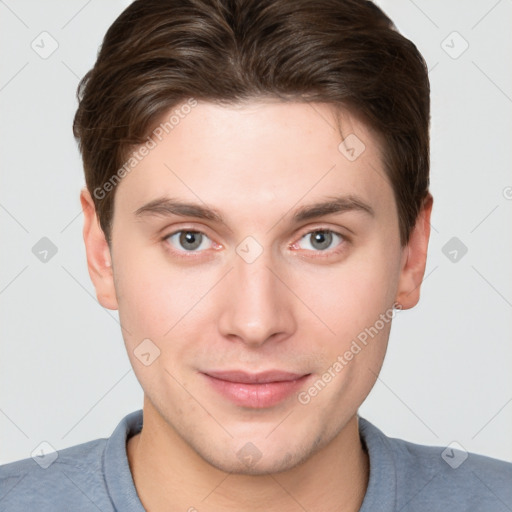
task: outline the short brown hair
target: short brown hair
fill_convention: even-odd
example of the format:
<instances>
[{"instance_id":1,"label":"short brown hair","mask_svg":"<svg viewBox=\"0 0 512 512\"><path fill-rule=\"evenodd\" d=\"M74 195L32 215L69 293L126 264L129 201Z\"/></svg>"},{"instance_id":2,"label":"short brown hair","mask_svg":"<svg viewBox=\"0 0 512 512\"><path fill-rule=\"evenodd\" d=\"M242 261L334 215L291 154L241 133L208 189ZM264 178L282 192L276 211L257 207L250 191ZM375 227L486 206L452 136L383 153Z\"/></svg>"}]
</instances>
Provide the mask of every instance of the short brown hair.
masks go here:
<instances>
[{"instance_id":1,"label":"short brown hair","mask_svg":"<svg viewBox=\"0 0 512 512\"><path fill-rule=\"evenodd\" d=\"M286 100L324 102L358 115L379 136L385 170L393 188L398 212L401 244L406 245L429 187L429 146L430 88L425 61L413 43L398 33L390 19L371 1L359 0L136 0L119 16L106 33L94 67L81 80L77 93L79 104L74 120L73 130L82 154L87 187L90 192L101 190L105 193L93 195L101 227L110 242L115 186L105 186L123 165L129 150L145 141L157 121L171 108L191 98L230 105L247 100L270 97Z\"/></svg>"}]
</instances>

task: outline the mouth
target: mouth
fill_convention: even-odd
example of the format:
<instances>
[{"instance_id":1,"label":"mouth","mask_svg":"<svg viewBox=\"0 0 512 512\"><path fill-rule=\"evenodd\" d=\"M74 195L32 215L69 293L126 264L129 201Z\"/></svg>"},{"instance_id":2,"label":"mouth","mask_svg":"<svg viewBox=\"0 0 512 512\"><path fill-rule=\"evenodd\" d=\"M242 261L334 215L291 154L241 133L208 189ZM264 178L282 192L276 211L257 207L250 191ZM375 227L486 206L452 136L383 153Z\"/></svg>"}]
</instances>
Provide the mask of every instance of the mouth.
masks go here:
<instances>
[{"instance_id":1,"label":"mouth","mask_svg":"<svg viewBox=\"0 0 512 512\"><path fill-rule=\"evenodd\" d=\"M302 387L311 374L295 373L277 370L273 370L257 373L250 373L239 370L232 371L210 371L201 373L213 389L224 398L238 406L255 409L269 408L283 402Z\"/></svg>"}]
</instances>

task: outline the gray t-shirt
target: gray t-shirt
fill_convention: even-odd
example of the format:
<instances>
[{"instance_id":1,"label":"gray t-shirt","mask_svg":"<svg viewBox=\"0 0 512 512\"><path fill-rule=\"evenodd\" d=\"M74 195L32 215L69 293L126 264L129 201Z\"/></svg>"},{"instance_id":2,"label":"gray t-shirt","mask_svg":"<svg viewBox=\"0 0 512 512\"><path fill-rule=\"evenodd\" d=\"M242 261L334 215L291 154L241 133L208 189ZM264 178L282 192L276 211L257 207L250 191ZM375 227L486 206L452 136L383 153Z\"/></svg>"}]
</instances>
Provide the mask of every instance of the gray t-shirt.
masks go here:
<instances>
[{"instance_id":1,"label":"gray t-shirt","mask_svg":"<svg viewBox=\"0 0 512 512\"><path fill-rule=\"evenodd\" d=\"M512 512L512 463L447 448L423 446L388 437L365 419L359 418L361 439L368 451L370 463L369 485L360 512L409 512L457 511ZM38 462L30 458L0 466L0 508L1 512L54 511L95 511L144 512L132 479L126 452L126 440L141 430L143 420L142 409L127 415L118 425L110 438L95 440L47 454ZM199 502L196 510L202 509Z\"/></svg>"}]
</instances>

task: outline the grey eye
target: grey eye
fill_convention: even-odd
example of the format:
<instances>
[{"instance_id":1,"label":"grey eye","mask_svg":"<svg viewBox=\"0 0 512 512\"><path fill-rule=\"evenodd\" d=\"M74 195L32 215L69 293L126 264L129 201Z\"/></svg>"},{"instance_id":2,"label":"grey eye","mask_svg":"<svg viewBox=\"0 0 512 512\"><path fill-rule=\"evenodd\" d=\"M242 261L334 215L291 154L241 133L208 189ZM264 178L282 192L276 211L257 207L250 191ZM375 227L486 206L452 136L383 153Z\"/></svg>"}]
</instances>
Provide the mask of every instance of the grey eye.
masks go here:
<instances>
[{"instance_id":1,"label":"grey eye","mask_svg":"<svg viewBox=\"0 0 512 512\"><path fill-rule=\"evenodd\" d=\"M328 248L331 244L333 240L333 233L326 231L316 231L307 235L311 237L311 245L315 248L319 250L324 250Z\"/></svg>"},{"instance_id":2,"label":"grey eye","mask_svg":"<svg viewBox=\"0 0 512 512\"><path fill-rule=\"evenodd\" d=\"M208 237L202 233L197 231L189 230L182 230L174 233L168 236L167 239L172 246L178 250L190 252L195 251L203 246L208 239Z\"/></svg>"},{"instance_id":3,"label":"grey eye","mask_svg":"<svg viewBox=\"0 0 512 512\"><path fill-rule=\"evenodd\" d=\"M180 245L184 248L188 250L194 250L198 248L201 244L202 240L202 234L198 232L188 231L184 231L180 233L179 241Z\"/></svg>"}]
</instances>

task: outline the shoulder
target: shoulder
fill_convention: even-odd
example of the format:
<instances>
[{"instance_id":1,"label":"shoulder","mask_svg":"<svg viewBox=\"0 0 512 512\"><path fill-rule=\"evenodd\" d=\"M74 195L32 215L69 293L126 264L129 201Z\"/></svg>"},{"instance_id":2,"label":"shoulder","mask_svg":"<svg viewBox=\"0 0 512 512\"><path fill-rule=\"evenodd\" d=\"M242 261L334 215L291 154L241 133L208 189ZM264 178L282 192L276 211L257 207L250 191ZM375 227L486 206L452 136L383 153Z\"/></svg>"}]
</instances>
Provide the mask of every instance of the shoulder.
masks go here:
<instances>
[{"instance_id":1,"label":"shoulder","mask_svg":"<svg viewBox=\"0 0 512 512\"><path fill-rule=\"evenodd\" d=\"M395 488L398 509L409 510L449 510L453 511L484 510L488 512L512 510L512 463L465 451L460 445L453 443L447 447L422 445L395 438L388 437L366 420L360 418L361 438L368 444L371 466L372 450L376 454L374 463L386 466L386 472L392 472L396 481Z\"/></svg>"},{"instance_id":2,"label":"shoulder","mask_svg":"<svg viewBox=\"0 0 512 512\"><path fill-rule=\"evenodd\" d=\"M8 512L29 510L37 502L39 512L60 509L98 510L94 503L100 504L104 502L105 492L102 475L102 460L106 439L98 439L57 451L39 455L0 466L0 510Z\"/></svg>"},{"instance_id":3,"label":"shoulder","mask_svg":"<svg viewBox=\"0 0 512 512\"><path fill-rule=\"evenodd\" d=\"M128 437L140 431L143 423L143 411L138 409L123 418L109 438L98 439L53 452L36 454L32 457L0 466L0 511L5 512L24 512L35 509L39 512L46 512L58 510L70 510L110 512L116 510L143 512L143 508L138 497L133 483L126 452L126 442Z\"/></svg>"},{"instance_id":4,"label":"shoulder","mask_svg":"<svg viewBox=\"0 0 512 512\"><path fill-rule=\"evenodd\" d=\"M390 439L390 444L394 452L399 478L398 485L407 495L407 499L426 506L433 503L445 506L452 510L479 510L494 511L509 510L512 506L512 463L464 451L462 447L453 446L443 447L424 446L396 439Z\"/></svg>"}]
</instances>

